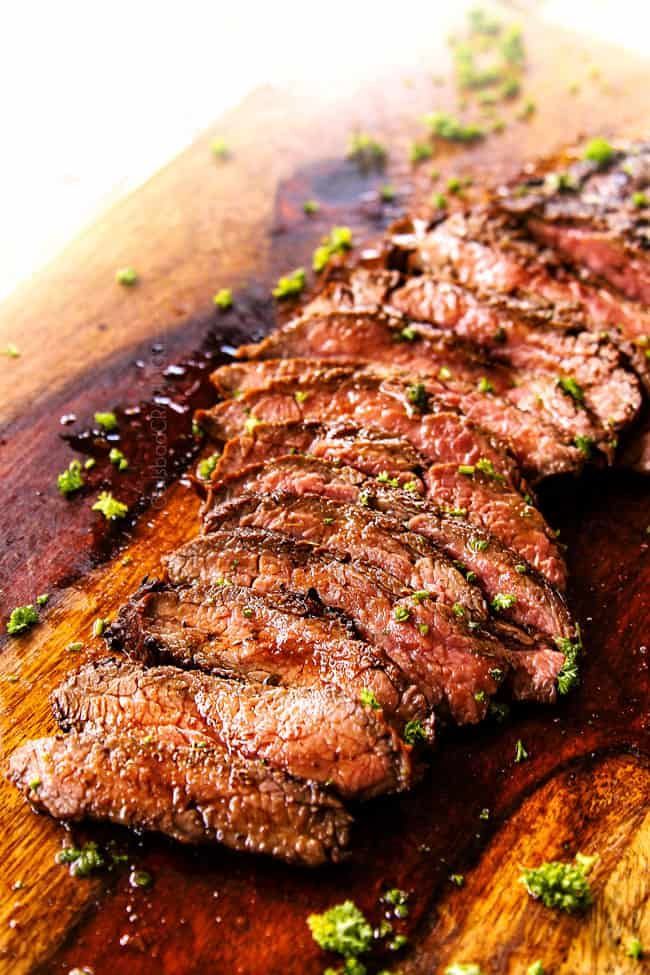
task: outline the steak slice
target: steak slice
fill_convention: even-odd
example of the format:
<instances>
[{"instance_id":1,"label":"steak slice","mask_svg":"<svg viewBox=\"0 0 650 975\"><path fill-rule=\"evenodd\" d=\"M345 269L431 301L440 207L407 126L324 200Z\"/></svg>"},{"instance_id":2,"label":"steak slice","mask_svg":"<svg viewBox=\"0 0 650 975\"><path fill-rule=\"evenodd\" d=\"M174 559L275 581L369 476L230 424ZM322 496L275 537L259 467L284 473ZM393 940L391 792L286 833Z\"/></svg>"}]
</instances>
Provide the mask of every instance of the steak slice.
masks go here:
<instances>
[{"instance_id":1,"label":"steak slice","mask_svg":"<svg viewBox=\"0 0 650 975\"><path fill-rule=\"evenodd\" d=\"M502 445L458 412L449 411L420 413L408 397L420 392L419 385L348 367L322 371L314 365L305 362L305 378L301 381L290 379L269 382L267 387L249 391L237 399L224 402L207 411L197 411L198 422L213 438L224 441L261 420L268 422L328 422L341 420L385 431L390 435L404 437L432 463L454 462L458 465L487 464L494 468L496 474L517 485L520 481L518 469ZM422 389L423 398L427 396L427 389Z\"/></svg>"},{"instance_id":2,"label":"steak slice","mask_svg":"<svg viewBox=\"0 0 650 975\"><path fill-rule=\"evenodd\" d=\"M412 783L411 750L384 719L382 712L345 695L336 688L324 685L298 688L278 688L239 683L172 667L145 668L139 663L111 660L83 667L67 679L52 695L55 712L64 729L71 727L78 731L94 727L99 732L159 728L165 733L165 722L174 720L176 713L189 713L206 728L205 739L223 744L230 753L256 760L295 777L327 784L347 798L363 798L404 789Z\"/></svg>"},{"instance_id":3,"label":"steak slice","mask_svg":"<svg viewBox=\"0 0 650 975\"><path fill-rule=\"evenodd\" d=\"M397 577L403 585L414 591L426 591L433 597L462 612L469 620L486 621L489 615L486 603L479 589L470 583L448 558L422 536L410 532L394 519L362 505L340 503L321 496L274 491L271 496L259 492L241 494L235 499L210 508L204 520L204 531L232 530L238 527L257 528L280 533L318 545L344 556L349 555L361 564L366 563L384 570Z\"/></svg>"},{"instance_id":4,"label":"steak slice","mask_svg":"<svg viewBox=\"0 0 650 975\"><path fill-rule=\"evenodd\" d=\"M111 821L132 828L158 831L184 843L219 842L235 850L268 854L290 862L316 866L328 861L339 861L348 842L351 819L338 799L315 784L299 782L260 764L233 756L215 742L202 750L180 745L161 738L145 744L140 737L124 734L72 734L30 741L16 750L10 758L9 777L35 807L61 820L78 821L87 818Z\"/></svg>"},{"instance_id":5,"label":"steak slice","mask_svg":"<svg viewBox=\"0 0 650 975\"><path fill-rule=\"evenodd\" d=\"M514 665L517 669L513 690L516 696L553 701L555 694L555 680L565 656L554 651L510 652L498 641L441 603L409 591L398 579L374 567L358 565L354 560L345 561L315 546L256 529L240 529L235 533L215 532L188 543L165 560L170 580L176 584L209 584L224 580L264 591L288 589L298 592L314 591L323 603L341 610L352 618L363 637L386 652L402 671L422 690L431 706L462 724L480 720L486 713L489 698L497 691L500 681Z\"/></svg>"},{"instance_id":6,"label":"steak slice","mask_svg":"<svg viewBox=\"0 0 650 975\"><path fill-rule=\"evenodd\" d=\"M401 484L408 484L423 491L423 483L419 477L425 463L421 455L405 440L379 431L365 429L345 423L321 424L316 422L276 424L261 422L247 432L243 432L227 441L212 476L212 485L233 474L238 475L248 466L254 467L269 458L298 453L325 457L334 463L352 464L372 475L378 475L387 470Z\"/></svg>"},{"instance_id":7,"label":"steak slice","mask_svg":"<svg viewBox=\"0 0 650 975\"><path fill-rule=\"evenodd\" d=\"M397 482L388 476L377 479L367 477L359 470L334 465L314 457L291 455L247 468L238 476L234 475L214 488L208 505L217 505L251 491L259 495L271 494L278 491L326 497L356 505L361 494L372 510L388 514L406 528L428 538L466 571L473 574L490 602L500 593L514 594L515 602L502 610L503 616L534 634L543 634L551 639L575 636L575 628L563 599L552 586L527 563L492 536L461 519L443 512L414 492L400 489Z\"/></svg>"},{"instance_id":8,"label":"steak slice","mask_svg":"<svg viewBox=\"0 0 650 975\"><path fill-rule=\"evenodd\" d=\"M581 330L574 334L575 326L566 315L559 320L538 307L528 308L530 303L499 295L485 299L458 285L427 274L411 278L402 289L393 292L391 300L395 307L416 320L429 322L462 338L471 340L482 345L494 360L513 366L521 380L536 379L535 395L541 395L538 390L545 389L544 396L550 397L549 415L554 418L553 407L560 397L560 418L565 415L561 407L567 404L567 397L557 382L564 376L572 377L583 391L583 401L573 402L574 412L584 421L587 408L598 424L600 440L611 439L612 431L631 423L640 409L642 396L638 378L623 362L620 350L605 334ZM574 437L589 434L583 425L574 429ZM553 385L550 389L539 380L541 376L549 377Z\"/></svg>"},{"instance_id":9,"label":"steak slice","mask_svg":"<svg viewBox=\"0 0 650 975\"><path fill-rule=\"evenodd\" d=\"M425 460L408 444L402 441L403 451L400 456L399 440L393 441L383 454L378 453L379 441L361 439L369 435L363 430L356 439L350 431L341 438L335 428L307 425L311 427L302 441L308 443L305 453L337 463L344 463L371 476L389 477L404 485L412 492L425 494L441 513L453 513L484 529L548 579L551 584L562 590L566 587L566 566L553 533L529 498L508 490L479 465L472 473L461 473L456 465L435 465L429 468ZM285 426L281 424L261 424L251 432L229 441L214 474L214 486L230 471L237 475L256 459L261 463L271 457L281 456L294 449L296 424L290 423ZM412 477L407 481L405 471L409 464L415 469ZM246 462L242 465L237 464L245 453ZM435 494L439 481L441 485L441 495ZM339 500L350 500L344 492ZM511 517L507 517L508 504L511 506ZM470 483L475 490L468 493Z\"/></svg>"},{"instance_id":10,"label":"steak slice","mask_svg":"<svg viewBox=\"0 0 650 975\"><path fill-rule=\"evenodd\" d=\"M650 338L650 310L595 282L585 280L572 274L548 253L541 253L538 244L522 238L521 231L511 219L486 207L466 214L458 212L429 232L420 233L416 228L393 238L396 249L404 248L412 253L412 263L421 270L445 273L459 283L483 293L512 294L552 314L553 318L569 315L584 328L595 331L609 330L613 340L618 342L618 334L634 345L640 340L644 345ZM635 367L643 366L642 359L635 359Z\"/></svg>"},{"instance_id":11,"label":"steak slice","mask_svg":"<svg viewBox=\"0 0 650 975\"><path fill-rule=\"evenodd\" d=\"M607 440L599 421L591 414L591 404L586 402L579 407L558 386L559 373L557 367L552 375L523 369L514 370L479 356L476 347L422 324L408 326L409 341L399 340L404 333L403 321L392 322L387 316L338 313L323 317L300 318L271 335L257 346L243 346L239 354L265 358L271 355L320 356L322 364L331 357L339 361L355 359L370 362L372 370L378 364L400 369L419 379L428 375L427 387L431 397L443 408L458 410L508 445L526 473L533 477L580 469L584 458L574 444L576 437L588 437L594 443ZM230 364L214 374L213 379L221 392L254 388L267 383L273 371L276 378L289 378L291 364L271 361L256 367L250 363L240 369ZM304 359L297 359L293 372L305 377Z\"/></svg>"},{"instance_id":12,"label":"steak slice","mask_svg":"<svg viewBox=\"0 0 650 975\"><path fill-rule=\"evenodd\" d=\"M530 232L544 243L554 247L580 267L586 267L618 289L630 299L650 303L650 267L648 221L650 210L644 194L650 184L650 145L643 143L613 153L602 165L565 152L559 159L547 159L517 186L517 194L504 193L499 202L506 211L524 219ZM560 182L555 171L562 168L564 178ZM633 195L641 190L639 198Z\"/></svg>"},{"instance_id":13,"label":"steak slice","mask_svg":"<svg viewBox=\"0 0 650 975\"><path fill-rule=\"evenodd\" d=\"M162 582L146 583L125 605L107 632L109 645L149 664L172 663L222 676L273 686L316 687L330 683L357 700L364 689L371 692L386 716L397 716L403 724L410 720L418 720L426 732L427 703L388 658L353 636L351 625L330 614L315 599L290 593L261 594L239 586L201 587L174 587Z\"/></svg>"}]
</instances>

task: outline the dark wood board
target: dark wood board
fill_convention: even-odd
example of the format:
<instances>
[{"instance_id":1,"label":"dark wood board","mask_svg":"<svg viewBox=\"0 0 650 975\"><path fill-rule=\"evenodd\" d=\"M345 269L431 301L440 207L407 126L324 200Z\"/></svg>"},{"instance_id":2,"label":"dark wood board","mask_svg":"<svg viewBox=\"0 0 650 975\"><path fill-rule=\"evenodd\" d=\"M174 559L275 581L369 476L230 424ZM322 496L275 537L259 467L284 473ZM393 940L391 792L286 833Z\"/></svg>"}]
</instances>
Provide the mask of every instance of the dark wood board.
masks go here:
<instances>
[{"instance_id":1,"label":"dark wood board","mask_svg":"<svg viewBox=\"0 0 650 975\"><path fill-rule=\"evenodd\" d=\"M80 835L116 838L134 864L153 873L151 890L132 890L126 869L76 881L53 858L67 835L59 825L33 814L7 783L0 784L0 973L61 973L87 965L95 975L220 972L316 975L330 962L310 939L306 915L350 896L376 921L381 891L396 885L411 891L412 913L402 925L411 946L385 965L404 974L442 971L451 960L480 962L486 973L522 972L537 957L554 973L621 973L641 970L624 952L632 935L650 945L650 758L649 679L650 490L643 479L614 472L548 487L544 508L568 545L572 604L583 624L588 652L582 689L555 709L522 708L503 726L459 734L441 748L424 783L409 796L371 803L358 811L352 859L340 867L310 873L216 848L191 852L156 838L94 829ZM397 68L334 100L268 89L256 92L177 160L107 214L0 308L0 348L14 341L23 353L0 368L0 616L44 591L52 594L41 623L21 639L0 638L0 763L20 741L54 729L46 695L72 665L103 650L89 634L95 616L111 616L145 573L155 573L161 553L196 532L197 498L178 478L196 448L188 434L191 408L209 398L205 376L225 346L270 327L275 312L268 292L277 275L308 261L314 244L333 223L351 224L358 240L374 235L406 206L419 207L431 192L430 165L413 170L406 161L408 142L419 135L423 112L454 104L452 86L435 87L430 78L446 68L438 38L428 61L411 70ZM539 104L537 115L474 149L435 160L442 173L471 173L483 181L509 175L525 160L588 133L648 135L647 65L620 51L597 46L532 21L526 24L531 94ZM557 915L532 902L517 881L520 866L578 851L601 854L594 872L595 906L583 919ZM129 474L119 475L107 464L105 446L83 435L95 410L118 407L124 447L136 459ZM358 124L391 146L388 174L361 175L344 157L347 135ZM55 477L75 454L61 433L98 459L83 496L67 502L56 492ZM108 534L89 504L107 483L132 506L134 530ZM225 284L235 289L235 309L222 315L211 304L212 293ZM399 189L396 206L381 209L371 193L389 179ZM142 280L130 291L114 284L115 268L135 264ZM216 134L232 145L232 160L216 164L208 146ZM304 217L301 202L313 196L324 203L318 218ZM521 737L531 758L515 766L514 745ZM466 885L458 890L448 880L450 873L464 873ZM65 647L81 639L85 650L73 655ZM179 361L186 363L182 376L165 371ZM162 454L151 448L161 423ZM59 417L74 413L78 422L62 427ZM574 97L566 91L575 80L582 86Z\"/></svg>"}]
</instances>

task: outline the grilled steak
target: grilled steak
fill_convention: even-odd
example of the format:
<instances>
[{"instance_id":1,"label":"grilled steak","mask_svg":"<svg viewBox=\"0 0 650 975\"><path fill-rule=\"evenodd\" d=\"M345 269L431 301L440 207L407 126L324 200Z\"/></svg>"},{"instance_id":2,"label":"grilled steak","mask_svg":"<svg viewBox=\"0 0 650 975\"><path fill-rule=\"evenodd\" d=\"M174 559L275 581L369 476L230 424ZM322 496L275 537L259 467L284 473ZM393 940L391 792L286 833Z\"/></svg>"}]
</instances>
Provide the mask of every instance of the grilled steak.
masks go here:
<instances>
[{"instance_id":1,"label":"grilled steak","mask_svg":"<svg viewBox=\"0 0 650 975\"><path fill-rule=\"evenodd\" d=\"M357 505L361 494L371 510L384 512L400 522L402 526L427 538L474 576L490 602L501 592L515 595L515 601L503 610L503 616L534 633L545 634L551 638L574 636L574 627L563 599L532 567L511 550L504 547L492 536L469 524L463 519L441 511L412 490L399 490L399 482L387 475L379 478L366 478L360 470L330 464L315 457L290 455L245 469L239 476L235 474L214 488L205 513L205 524L211 526L211 507L250 492L263 496L280 491L300 495L316 495Z\"/></svg>"},{"instance_id":2,"label":"grilled steak","mask_svg":"<svg viewBox=\"0 0 650 975\"><path fill-rule=\"evenodd\" d=\"M552 650L510 651L501 642L449 607L408 589L397 578L374 567L337 559L336 554L262 530L240 529L235 533L215 532L188 543L166 559L170 580L175 584L211 584L223 580L265 591L288 589L298 592L314 590L323 603L338 608L353 619L363 637L381 648L424 693L431 705L460 723L474 722L485 715L489 698L497 691L502 678L514 669L513 685L516 696L552 700L555 695L555 679L564 662L563 654Z\"/></svg>"},{"instance_id":3,"label":"grilled steak","mask_svg":"<svg viewBox=\"0 0 650 975\"><path fill-rule=\"evenodd\" d=\"M9 777L35 807L65 821L76 821L86 818L107 820L133 828L159 831L184 843L219 842L236 850L269 854L288 861L314 866L341 858L341 850L347 845L351 820L339 800L313 783L298 782L279 772L232 755L214 742L201 750L167 741L162 735L143 743L143 735L71 733L67 736L32 740L16 750L10 758Z\"/></svg>"},{"instance_id":4,"label":"grilled steak","mask_svg":"<svg viewBox=\"0 0 650 975\"><path fill-rule=\"evenodd\" d=\"M525 218L529 230L541 241L552 246L580 267L585 267L599 275L629 298L650 304L650 265L648 219L650 203L644 193L650 184L650 145L641 143L629 151L612 151L609 157L599 162L586 160L566 153L558 159L547 160L522 183L518 184L516 196L504 196L500 202L505 209Z\"/></svg>"},{"instance_id":5,"label":"grilled steak","mask_svg":"<svg viewBox=\"0 0 650 975\"><path fill-rule=\"evenodd\" d=\"M431 463L451 462L461 466L475 465L479 462L493 468L497 476L517 484L521 481L516 466L503 445L457 412L420 412L421 407L411 401L415 398L424 401L428 394L423 385L367 372L336 367L324 373L317 369L301 382L291 380L270 382L268 387L250 391L237 399L222 403L208 411L199 411L199 421L211 436L222 441L238 434L257 420L269 422L296 422L300 420L326 422L342 420L404 437Z\"/></svg>"},{"instance_id":6,"label":"grilled steak","mask_svg":"<svg viewBox=\"0 0 650 975\"><path fill-rule=\"evenodd\" d=\"M357 700L364 689L371 692L385 714L405 722L416 719L426 731L427 706L423 698L388 659L353 635L351 625L330 614L315 599L290 593L261 594L239 586L200 587L176 587L160 582L145 584L125 605L107 633L110 646L149 664L170 663L203 670L221 676L274 686L315 687L331 684Z\"/></svg>"},{"instance_id":7,"label":"grilled steak","mask_svg":"<svg viewBox=\"0 0 650 975\"><path fill-rule=\"evenodd\" d=\"M109 660L74 672L53 694L53 703L59 722L66 728L130 732L134 729L153 728L166 732L166 721L173 722L177 713L204 728L204 739L224 745L229 752L253 759L297 777L327 784L346 797L363 798L408 787L412 779L410 752L380 712L330 686L283 688L242 684L172 667L143 668L140 664Z\"/></svg>"}]
</instances>

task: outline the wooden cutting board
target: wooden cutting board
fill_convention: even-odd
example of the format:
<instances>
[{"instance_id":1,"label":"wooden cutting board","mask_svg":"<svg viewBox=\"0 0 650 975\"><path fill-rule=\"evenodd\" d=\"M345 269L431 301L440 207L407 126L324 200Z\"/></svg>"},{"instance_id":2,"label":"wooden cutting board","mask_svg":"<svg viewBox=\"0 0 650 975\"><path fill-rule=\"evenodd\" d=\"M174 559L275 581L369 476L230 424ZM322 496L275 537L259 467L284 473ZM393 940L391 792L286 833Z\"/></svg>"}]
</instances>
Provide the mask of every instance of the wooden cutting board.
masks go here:
<instances>
[{"instance_id":1,"label":"wooden cutting board","mask_svg":"<svg viewBox=\"0 0 650 975\"><path fill-rule=\"evenodd\" d=\"M195 851L162 840L105 829L75 831L72 838L114 840L133 866L152 873L151 889L131 888L128 866L76 880L53 858L69 834L49 819L35 816L7 783L0 784L0 973L63 973L86 966L96 975L170 973L320 973L329 962L308 935L305 916L350 896L377 922L379 896L391 885L411 891L409 917L401 924L410 946L383 964L403 974L440 972L452 961L477 961L486 973L521 973L538 957L552 974L639 972L643 966L625 955L633 935L650 947L650 676L650 487L640 478L615 473L554 485L545 492L545 510L568 546L572 606L583 623L588 653L581 690L555 708L521 708L504 725L458 734L433 758L429 776L414 793L359 808L352 858L342 867L309 872L215 848ZM196 533L197 499L178 477L196 448L188 434L190 408L209 401L206 374L228 345L269 328L275 314L268 290L279 274L306 263L316 242L333 224L351 224L359 241L431 193L430 164L413 171L406 161L409 141L421 134L419 117L433 108L454 106L453 86L433 86L432 76L446 69L438 38L430 59L375 79L337 99L268 89L256 92L167 168L95 224L0 308L0 348L13 341L22 356L0 360L0 614L49 592L40 624L21 638L0 637L0 763L23 740L53 731L47 694L71 667L104 650L90 632L95 617L110 617L146 573L155 574L161 553ZM472 174L483 182L512 173L524 160L590 133L648 135L647 63L532 22L525 28L531 66L527 91L537 100L537 114L475 148L434 161L443 174ZM558 915L529 900L518 881L521 866L552 858L570 859L577 850L601 856L593 874L595 905L585 917ZM103 444L83 435L95 411L117 408L130 470L120 475L107 463ZM359 125L390 146L388 173L363 175L344 158L347 135ZM76 435L75 445L98 458L83 495L67 502L56 492L56 476L76 454L61 435ZM89 508L100 489L108 486L132 507L135 531L109 530ZM235 289L235 309L219 314L210 298L223 285ZM115 284L115 269L135 265L141 280L132 290ZM389 179L399 191L395 205L381 208L375 190ZM214 135L227 139L233 158L220 164L209 152ZM302 214L302 201L314 197L323 205L315 219ZM516 740L523 740L530 759L514 764ZM465 875L462 889L449 882L450 873ZM80 640L83 651L65 649Z\"/></svg>"}]
</instances>

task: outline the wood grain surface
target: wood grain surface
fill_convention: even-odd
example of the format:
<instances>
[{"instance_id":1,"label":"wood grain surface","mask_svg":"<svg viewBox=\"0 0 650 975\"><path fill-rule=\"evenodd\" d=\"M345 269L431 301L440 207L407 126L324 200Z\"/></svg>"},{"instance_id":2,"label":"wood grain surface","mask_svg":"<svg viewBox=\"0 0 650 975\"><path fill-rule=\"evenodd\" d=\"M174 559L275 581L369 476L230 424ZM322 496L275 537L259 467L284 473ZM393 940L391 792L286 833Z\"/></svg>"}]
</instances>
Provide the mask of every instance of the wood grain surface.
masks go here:
<instances>
[{"instance_id":1,"label":"wood grain surface","mask_svg":"<svg viewBox=\"0 0 650 975\"><path fill-rule=\"evenodd\" d=\"M643 479L615 472L548 486L544 509L568 546L572 606L583 623L588 654L581 689L556 708L521 708L502 726L456 734L433 757L429 774L415 792L359 808L351 861L338 868L309 872L219 849L187 850L161 839L88 826L72 836L115 840L133 865L153 874L151 889L132 889L127 867L76 880L53 858L69 835L59 824L33 814L7 782L0 783L0 973L66 973L76 967L103 975L216 973L314 975L332 963L310 939L305 916L350 896L377 922L381 891L396 885L411 892L411 913L401 925L410 945L376 964L405 974L442 972L452 961L477 962L486 973L521 973L538 957L552 975L639 972L645 963L627 958L626 945L636 936L650 948L650 535L650 487ZM275 314L268 290L279 274L308 262L314 244L333 223L351 224L357 240L372 236L407 207L425 207L432 188L429 165L413 170L407 162L409 141L421 135L420 116L433 108L454 107L453 85L433 86L432 76L447 69L441 38L434 38L427 63L399 66L333 102L322 93L259 90L154 179L108 213L0 308L0 348L15 342L22 356L0 360L0 615L46 591L51 595L38 626L19 638L0 637L0 763L23 740L53 731L47 693L72 666L105 650L90 634L95 617L110 617L146 573L155 575L161 553L196 533L197 498L179 476L197 450L190 433L191 407L210 399L205 377L231 344L269 328ZM648 136L647 63L530 21L525 26L530 65L526 89L538 104L538 113L470 151L450 153L434 162L443 174L471 174L483 181L510 175L524 161L587 134ZM517 879L522 866L579 852L600 855L593 877L595 905L583 918L558 915L529 900ZM363 175L344 159L347 136L356 125L374 133L391 148L387 173ZM131 471L119 475L107 460L108 443L88 431L94 411L116 407ZM56 475L75 455L73 447L98 459L81 496L65 501L56 490ZM131 505L129 530L108 529L90 508L98 490L108 486ZM235 289L235 308L224 315L215 310L210 298L223 285ZM115 269L128 264L137 267L141 281L131 290L115 285ZM215 162L208 146L217 134L233 147L230 161ZM377 187L390 180L398 190L397 203L387 208L377 204ZM302 201L313 196L323 204L316 219L302 214ZM514 746L522 738L531 757L515 765ZM462 890L449 883L451 873L465 874ZM65 649L82 640L82 652Z\"/></svg>"}]
</instances>

